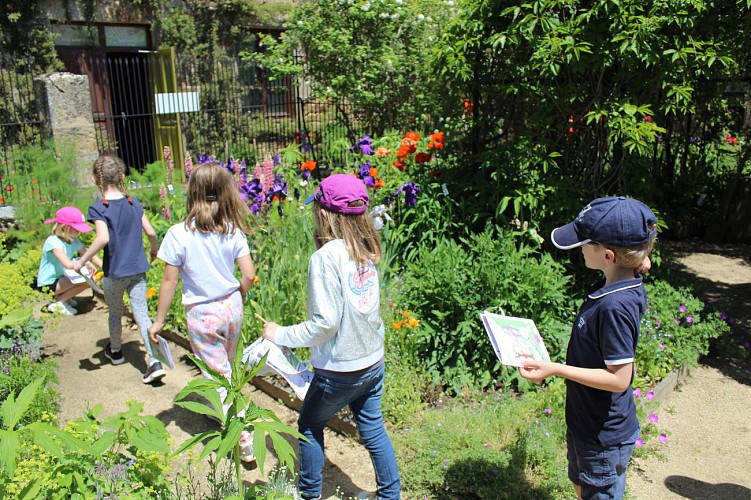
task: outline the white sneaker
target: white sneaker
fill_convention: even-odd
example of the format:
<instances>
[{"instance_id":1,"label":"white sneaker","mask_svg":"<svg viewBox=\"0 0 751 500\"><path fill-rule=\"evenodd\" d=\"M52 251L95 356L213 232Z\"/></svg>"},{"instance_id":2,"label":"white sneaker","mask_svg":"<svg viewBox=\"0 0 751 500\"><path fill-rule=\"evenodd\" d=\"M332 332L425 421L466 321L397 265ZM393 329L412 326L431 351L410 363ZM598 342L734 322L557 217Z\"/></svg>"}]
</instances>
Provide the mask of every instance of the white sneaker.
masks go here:
<instances>
[{"instance_id":1,"label":"white sneaker","mask_svg":"<svg viewBox=\"0 0 751 500\"><path fill-rule=\"evenodd\" d=\"M49 312L57 313L63 315L71 316L77 314L77 310L63 302L58 301L50 304L46 307Z\"/></svg>"}]
</instances>

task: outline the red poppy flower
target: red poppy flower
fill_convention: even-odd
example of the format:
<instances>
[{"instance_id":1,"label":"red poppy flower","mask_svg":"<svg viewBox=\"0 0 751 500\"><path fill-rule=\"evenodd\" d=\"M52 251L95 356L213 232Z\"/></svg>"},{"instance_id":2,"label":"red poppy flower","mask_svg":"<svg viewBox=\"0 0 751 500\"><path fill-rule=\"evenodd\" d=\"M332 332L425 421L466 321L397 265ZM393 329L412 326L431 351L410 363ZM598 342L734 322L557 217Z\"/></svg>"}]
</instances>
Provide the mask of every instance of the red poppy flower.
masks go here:
<instances>
[{"instance_id":1,"label":"red poppy flower","mask_svg":"<svg viewBox=\"0 0 751 500\"><path fill-rule=\"evenodd\" d=\"M423 152L419 152L415 157L415 162L418 163L424 163L430 161L432 157L430 154Z\"/></svg>"},{"instance_id":2,"label":"red poppy flower","mask_svg":"<svg viewBox=\"0 0 751 500\"><path fill-rule=\"evenodd\" d=\"M404 161L397 159L397 160L393 162L393 166L402 171L406 165Z\"/></svg>"},{"instance_id":3,"label":"red poppy flower","mask_svg":"<svg viewBox=\"0 0 751 500\"><path fill-rule=\"evenodd\" d=\"M729 136L724 140L730 144L737 145L737 140L736 138L732 136Z\"/></svg>"},{"instance_id":4,"label":"red poppy flower","mask_svg":"<svg viewBox=\"0 0 751 500\"><path fill-rule=\"evenodd\" d=\"M5 203L5 199L2 197L0 197L0 204ZM42 201L44 201L43 199Z\"/></svg>"},{"instance_id":5,"label":"red poppy flower","mask_svg":"<svg viewBox=\"0 0 751 500\"><path fill-rule=\"evenodd\" d=\"M301 166L301 170L311 172L315 169L317 164L314 160L309 160L304 162Z\"/></svg>"},{"instance_id":6,"label":"red poppy flower","mask_svg":"<svg viewBox=\"0 0 751 500\"><path fill-rule=\"evenodd\" d=\"M5 189L6 192L12 192L14 189L15 188L11 185L8 185Z\"/></svg>"},{"instance_id":7,"label":"red poppy flower","mask_svg":"<svg viewBox=\"0 0 751 500\"><path fill-rule=\"evenodd\" d=\"M644 121L649 123L652 122L652 117L648 115L647 114L644 118Z\"/></svg>"}]
</instances>

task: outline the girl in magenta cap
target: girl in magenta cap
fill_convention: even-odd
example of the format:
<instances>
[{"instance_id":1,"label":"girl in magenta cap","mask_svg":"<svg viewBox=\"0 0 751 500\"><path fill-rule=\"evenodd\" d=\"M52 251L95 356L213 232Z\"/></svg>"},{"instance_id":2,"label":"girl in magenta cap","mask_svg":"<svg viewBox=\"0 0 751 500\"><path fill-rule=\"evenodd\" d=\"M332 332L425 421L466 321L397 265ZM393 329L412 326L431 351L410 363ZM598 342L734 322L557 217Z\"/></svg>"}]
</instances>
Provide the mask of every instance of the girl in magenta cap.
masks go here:
<instances>
[{"instance_id":1,"label":"girl in magenta cap","mask_svg":"<svg viewBox=\"0 0 751 500\"><path fill-rule=\"evenodd\" d=\"M314 202L315 243L318 250L311 256L308 267L307 306L308 320L291 326L280 326L272 322L265 323L263 337L280 345L291 347L309 347L315 374L305 397L298 421L299 432L307 439L299 439L300 455L299 489L303 499L321 499L324 460L324 429L331 418L346 405L351 409L363 443L368 450L375 468L378 498L384 500L399 500L401 491L399 474L392 443L384 428L381 404L384 385L384 326L380 313L380 292L377 266L382 254L380 240L367 209L369 199L365 184L357 176L334 174L322 181L317 190L305 203Z\"/></svg>"},{"instance_id":2,"label":"girl in magenta cap","mask_svg":"<svg viewBox=\"0 0 751 500\"><path fill-rule=\"evenodd\" d=\"M81 211L74 206L67 206L59 209L54 218L44 221L45 224L53 224L51 234L43 244L42 255L37 278L37 287L41 289L46 287L53 291L57 300L46 308L51 312L55 312L65 315L73 315L77 314L74 297L89 288L88 282L74 283L65 275L65 271L74 269L75 264L74 259L76 254L82 255L86 250L78 238L79 233L89 232L92 228L87 224ZM101 268L102 262L97 258L92 260L95 265ZM89 263L88 270L93 273L96 269Z\"/></svg>"}]
</instances>

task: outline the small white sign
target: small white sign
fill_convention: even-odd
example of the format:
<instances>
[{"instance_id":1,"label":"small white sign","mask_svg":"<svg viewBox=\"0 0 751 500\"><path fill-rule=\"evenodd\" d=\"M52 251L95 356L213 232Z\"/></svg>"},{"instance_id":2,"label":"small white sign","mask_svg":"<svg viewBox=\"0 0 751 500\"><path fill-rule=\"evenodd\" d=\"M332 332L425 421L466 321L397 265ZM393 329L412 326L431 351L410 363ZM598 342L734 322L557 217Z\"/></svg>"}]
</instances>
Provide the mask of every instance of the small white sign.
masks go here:
<instances>
[{"instance_id":1,"label":"small white sign","mask_svg":"<svg viewBox=\"0 0 751 500\"><path fill-rule=\"evenodd\" d=\"M162 114L185 113L200 111L200 107L199 92L181 92L177 93L161 93L155 95L156 114Z\"/></svg>"}]
</instances>

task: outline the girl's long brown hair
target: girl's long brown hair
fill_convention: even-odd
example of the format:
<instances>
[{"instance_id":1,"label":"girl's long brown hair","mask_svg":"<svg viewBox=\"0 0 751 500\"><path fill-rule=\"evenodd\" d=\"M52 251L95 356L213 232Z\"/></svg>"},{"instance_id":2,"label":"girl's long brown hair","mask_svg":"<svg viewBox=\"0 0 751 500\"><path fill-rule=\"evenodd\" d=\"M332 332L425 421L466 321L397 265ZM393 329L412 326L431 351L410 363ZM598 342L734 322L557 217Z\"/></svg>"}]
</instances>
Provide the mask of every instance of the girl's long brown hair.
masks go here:
<instances>
[{"instance_id":1,"label":"girl's long brown hair","mask_svg":"<svg viewBox=\"0 0 751 500\"><path fill-rule=\"evenodd\" d=\"M230 234L235 228L249 235L252 231L249 221L249 211L239 194L235 180L228 171L215 163L206 163L193 168L187 187L187 214L185 222L187 228L205 233L211 233Z\"/></svg>"},{"instance_id":2,"label":"girl's long brown hair","mask_svg":"<svg viewBox=\"0 0 751 500\"><path fill-rule=\"evenodd\" d=\"M125 177L126 167L122 159L116 156L110 155L101 155L94 163L92 169L96 184L100 191L104 200L104 194L108 187L115 187L130 201L126 188L124 179Z\"/></svg>"},{"instance_id":3,"label":"girl's long brown hair","mask_svg":"<svg viewBox=\"0 0 751 500\"><path fill-rule=\"evenodd\" d=\"M373 224L371 217L366 213L358 215L349 215L336 213L322 208L319 202L314 201L314 216L315 226L314 239L317 248L321 248L325 243L337 239L343 239L349 254L357 264L365 264L369 261L376 265L382 257L381 243L378 233ZM351 206L362 205L363 201L356 201Z\"/></svg>"}]
</instances>

